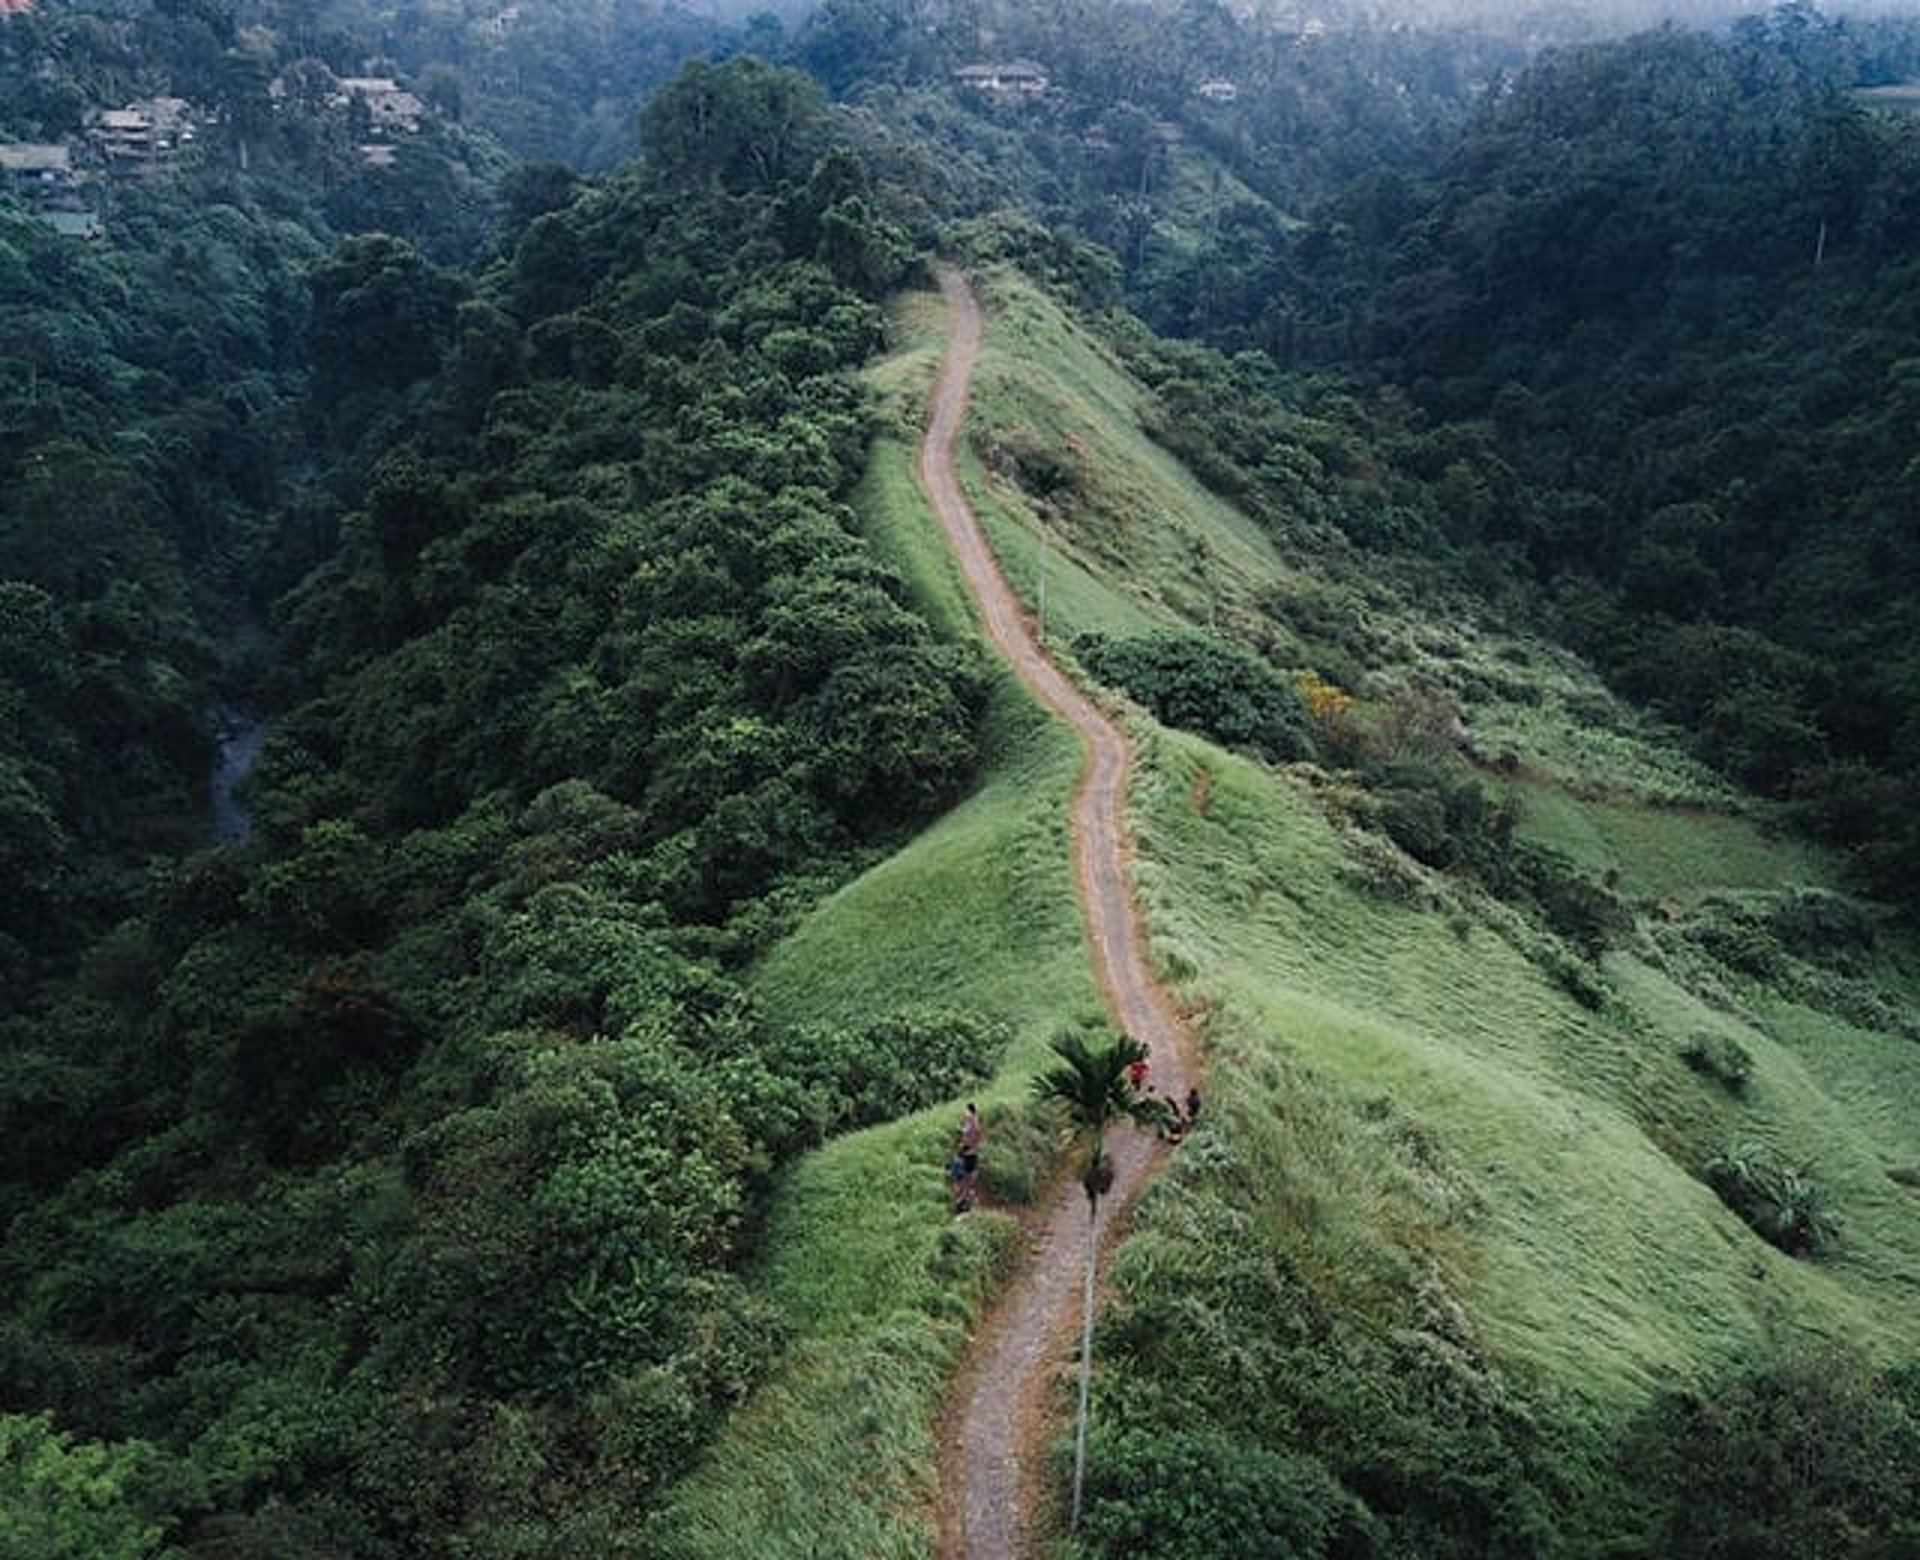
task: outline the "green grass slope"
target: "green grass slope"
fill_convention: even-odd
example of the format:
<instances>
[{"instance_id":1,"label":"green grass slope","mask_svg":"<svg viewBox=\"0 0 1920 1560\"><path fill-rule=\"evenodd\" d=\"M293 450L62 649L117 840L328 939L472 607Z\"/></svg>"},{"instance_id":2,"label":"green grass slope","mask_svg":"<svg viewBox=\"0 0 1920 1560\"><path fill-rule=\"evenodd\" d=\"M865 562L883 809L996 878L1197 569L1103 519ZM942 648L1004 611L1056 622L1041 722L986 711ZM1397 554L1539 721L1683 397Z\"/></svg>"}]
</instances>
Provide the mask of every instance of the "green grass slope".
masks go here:
<instances>
[{"instance_id":1,"label":"green grass slope","mask_svg":"<svg viewBox=\"0 0 1920 1560\"><path fill-rule=\"evenodd\" d=\"M1619 1409L1674 1378L1713 1371L1788 1333L1898 1343L1920 1327L1920 1208L1884 1172L1920 1129L1920 1046L1775 997L1755 1009L1712 1000L1652 935L1606 961L1608 999L1597 1013L1561 988L1538 943L1500 906L1473 898L1401 861L1404 881L1378 875L1379 842L1345 828L1313 786L1172 737L1156 746L1140 837L1156 934L1198 993L1217 1004L1241 1065L1272 1047L1301 1059L1359 1099L1382 1093L1433 1131L1478 1210L1459 1242L1459 1294L1501 1364L1556 1391ZM1795 1262L1755 1239L1692 1174L1721 1138L1775 1141L1816 1166L1846 1217L1846 1241L1834 1261ZM1685 1066L1683 1046L1702 1029L1737 1036L1754 1058L1754 1078L1737 1106ZM1192 777L1202 765L1210 775L1205 813L1192 805ZM1872 1090L1875 1110L1864 1114L1848 1096Z\"/></svg>"},{"instance_id":2,"label":"green grass slope","mask_svg":"<svg viewBox=\"0 0 1920 1560\"><path fill-rule=\"evenodd\" d=\"M1278 585L1311 588L1252 521L1202 486L1176 458L1147 438L1142 419L1147 393L1123 372L1109 351L1041 294L1010 272L994 272L980 286L990 319L975 378L963 479L1011 584L1036 609L1044 579L1049 634L1060 639L1091 631L1125 635L1181 621L1208 623L1251 618L1258 593Z\"/></svg>"},{"instance_id":3,"label":"green grass slope","mask_svg":"<svg viewBox=\"0 0 1920 1560\"><path fill-rule=\"evenodd\" d=\"M1088 333L1015 275L996 273L962 473L1009 576L1059 642L1185 623L1252 640L1276 600L1352 612L1379 685L1424 680L1458 700L1469 754L1522 807L1520 834L1612 884L1633 923L1595 964L1520 909L1403 856L1346 779L1306 765L1276 771L1139 719L1138 878L1157 960L1202 1019L1212 1062L1208 1123L1142 1205L1103 1332L1101 1474L1130 1481L1128 1426L1235 1424L1239 1441L1423 1490L1463 1479L1462 1511L1550 1443L1557 1461L1533 1480L1576 1510L1600 1486L1582 1474L1659 1391L1832 1339L1891 1356L1920 1334L1920 966L1899 934L1841 896L1821 854L1787 839L1562 653L1284 551L1147 437L1148 395ZM828 1144L789 1173L768 1225L758 1284L791 1330L790 1366L748 1404L661 1527L677 1554L924 1554L930 1549L934 1419L967 1322L1012 1239L1005 1217L948 1222L936 1175L952 1112L940 1110ZM977 793L933 830L823 904L756 972L757 995L785 1023L942 1002L1004 1017L1016 1037L983 1099L1007 1149L1009 1193L1030 1178L1039 1147L1019 1138L1017 1102L1052 1027L1093 1005L1069 884L1062 813L1078 762L1074 747L1010 684L997 695L991 765ZM912 436L941 345L938 300L916 296L895 310L896 352L873 371L891 429L877 444L861 507L869 533L939 623L971 634L971 615L911 481ZM1700 1179L1711 1154L1753 1141L1809 1168L1841 1220L1839 1247L1816 1261L1790 1259L1753 1236ZM1687 1064L1705 1041L1741 1048L1752 1071L1738 1093ZM1423 1413L1476 1447L1433 1455L1410 1429ZM1514 1502L1499 1521L1556 1526ZM1439 1454L1442 1472L1389 1472Z\"/></svg>"},{"instance_id":4,"label":"green grass slope","mask_svg":"<svg viewBox=\"0 0 1920 1560\"><path fill-rule=\"evenodd\" d=\"M1018 1229L1011 1215L988 1212L958 1223L949 1216L940 1171L951 1142L957 1105L839 1138L804 1159L785 1176L768 1220L756 1286L789 1331L790 1349L779 1378L749 1402L658 1523L662 1548L684 1556L925 1555L932 1545L935 1421L967 1327ZM793 1025L919 1007L960 1007L1004 1021L1014 1036L995 1078L975 1092L990 1130L985 1183L1004 1202L1027 1196L1044 1153L1019 1105L1054 1031L1098 1006L1072 895L1065 810L1081 764L1076 740L1044 716L1009 677L994 692L984 777L974 794L926 833L827 900L755 970L752 987L774 1023ZM894 309L895 349L872 372L894 431L878 440L858 505L868 536L934 619L955 636L974 635L972 611L913 480L915 428L944 342L938 296L914 295Z\"/></svg>"}]
</instances>

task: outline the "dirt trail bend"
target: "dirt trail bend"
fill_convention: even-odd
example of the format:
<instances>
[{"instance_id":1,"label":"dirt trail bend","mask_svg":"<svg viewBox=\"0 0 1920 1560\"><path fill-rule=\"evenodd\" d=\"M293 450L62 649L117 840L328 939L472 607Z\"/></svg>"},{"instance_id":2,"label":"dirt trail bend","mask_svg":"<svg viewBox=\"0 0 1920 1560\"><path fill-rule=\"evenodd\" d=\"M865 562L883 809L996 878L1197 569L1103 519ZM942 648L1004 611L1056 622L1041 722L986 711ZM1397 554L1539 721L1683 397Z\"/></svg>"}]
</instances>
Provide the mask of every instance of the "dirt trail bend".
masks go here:
<instances>
[{"instance_id":1,"label":"dirt trail bend","mask_svg":"<svg viewBox=\"0 0 1920 1560\"><path fill-rule=\"evenodd\" d=\"M1184 1095L1189 1073L1188 1038L1166 994L1152 976L1128 874L1130 846L1124 815L1131 752L1123 733L1074 686L1046 656L1000 571L958 480L953 457L983 328L979 305L964 278L944 270L940 282L951 312L949 344L934 389L918 465L918 477L980 609L990 641L1035 696L1080 733L1087 756L1070 818L1076 881L1096 977L1113 1022L1152 1048L1151 1088ZM1035 1508L1046 1394L1058 1371L1071 1363L1087 1228L1086 1200L1071 1181L1041 1214L1031 1259L1001 1299L972 1345L959 1379L959 1405L944 1430L941 1553L945 1560L1004 1560L1027 1552L1028 1522ZM1101 1205L1101 1233L1131 1205L1158 1158L1152 1139L1123 1127L1110 1140L1117 1178Z\"/></svg>"}]
</instances>

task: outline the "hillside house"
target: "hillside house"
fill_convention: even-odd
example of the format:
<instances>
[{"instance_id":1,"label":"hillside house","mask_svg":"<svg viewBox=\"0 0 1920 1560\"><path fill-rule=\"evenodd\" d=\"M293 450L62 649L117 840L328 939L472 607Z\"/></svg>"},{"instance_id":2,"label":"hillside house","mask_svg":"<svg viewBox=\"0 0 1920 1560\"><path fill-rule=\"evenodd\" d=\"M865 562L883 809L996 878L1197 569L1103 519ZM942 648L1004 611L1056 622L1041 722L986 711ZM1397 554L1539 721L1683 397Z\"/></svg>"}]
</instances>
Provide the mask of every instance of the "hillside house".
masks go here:
<instances>
[{"instance_id":1,"label":"hillside house","mask_svg":"<svg viewBox=\"0 0 1920 1560\"><path fill-rule=\"evenodd\" d=\"M110 171L123 174L148 174L166 166L195 141L197 135L192 107L186 100L174 97L159 97L130 103L121 108L97 111L88 118L87 136Z\"/></svg>"},{"instance_id":2,"label":"hillside house","mask_svg":"<svg viewBox=\"0 0 1920 1560\"><path fill-rule=\"evenodd\" d=\"M374 77L344 77L339 79L336 92L329 104L343 110L356 98L364 102L369 113L371 129L384 134L414 133L419 130L426 111L424 103L416 96L402 88L392 78Z\"/></svg>"},{"instance_id":3,"label":"hillside house","mask_svg":"<svg viewBox=\"0 0 1920 1560\"><path fill-rule=\"evenodd\" d=\"M1030 60L1017 60L1001 64L979 63L962 67L955 72L955 78L963 85L987 95L1003 97L1025 97L1042 95L1050 88L1050 79L1044 67Z\"/></svg>"},{"instance_id":4,"label":"hillside house","mask_svg":"<svg viewBox=\"0 0 1920 1560\"><path fill-rule=\"evenodd\" d=\"M37 203L46 196L71 189L74 180L70 148L63 143L0 143L0 181L9 192L28 203Z\"/></svg>"},{"instance_id":5,"label":"hillside house","mask_svg":"<svg viewBox=\"0 0 1920 1560\"><path fill-rule=\"evenodd\" d=\"M0 189L20 202L46 224L66 236L90 238L100 235L99 217L87 205L73 166L70 146L59 143L0 143Z\"/></svg>"},{"instance_id":6,"label":"hillside house","mask_svg":"<svg viewBox=\"0 0 1920 1560\"><path fill-rule=\"evenodd\" d=\"M1224 78L1210 78L1200 83L1196 89L1197 95L1211 102L1218 103L1230 103L1236 100L1238 93L1238 86L1234 81Z\"/></svg>"},{"instance_id":7,"label":"hillside house","mask_svg":"<svg viewBox=\"0 0 1920 1560\"><path fill-rule=\"evenodd\" d=\"M0 0L0 18L29 14L35 9L34 0Z\"/></svg>"}]
</instances>

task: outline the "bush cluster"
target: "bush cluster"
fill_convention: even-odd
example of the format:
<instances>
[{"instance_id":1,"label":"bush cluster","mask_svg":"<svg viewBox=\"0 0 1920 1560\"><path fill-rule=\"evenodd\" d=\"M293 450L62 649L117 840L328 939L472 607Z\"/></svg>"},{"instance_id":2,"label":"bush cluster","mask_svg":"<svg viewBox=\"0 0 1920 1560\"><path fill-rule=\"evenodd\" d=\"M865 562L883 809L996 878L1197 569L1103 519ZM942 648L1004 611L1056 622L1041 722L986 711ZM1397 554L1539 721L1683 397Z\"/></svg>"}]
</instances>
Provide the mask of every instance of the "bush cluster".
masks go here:
<instances>
[{"instance_id":1,"label":"bush cluster","mask_svg":"<svg viewBox=\"0 0 1920 1560\"><path fill-rule=\"evenodd\" d=\"M1681 1057L1692 1071L1717 1081L1730 1095L1745 1095L1752 1075L1752 1056L1738 1041L1721 1034L1702 1032L1691 1037L1681 1050Z\"/></svg>"},{"instance_id":2,"label":"bush cluster","mask_svg":"<svg viewBox=\"0 0 1920 1560\"><path fill-rule=\"evenodd\" d=\"M1820 1185L1801 1167L1789 1162L1767 1146L1754 1142L1728 1146L1708 1160L1702 1171L1705 1180L1727 1206L1768 1243L1793 1256L1815 1256L1833 1245L1839 1237L1839 1224Z\"/></svg>"},{"instance_id":3,"label":"bush cluster","mask_svg":"<svg viewBox=\"0 0 1920 1560\"><path fill-rule=\"evenodd\" d=\"M1091 633L1076 639L1074 650L1093 677L1119 689L1148 708L1163 723L1207 736L1228 746L1248 749L1271 761L1282 762L1312 757L1315 750L1310 719L1298 690L1268 664L1250 652L1199 631L1168 631L1121 639Z\"/></svg>"},{"instance_id":4,"label":"bush cluster","mask_svg":"<svg viewBox=\"0 0 1920 1560\"><path fill-rule=\"evenodd\" d=\"M1006 1025L965 1011L919 1011L888 1014L861 1025L813 1025L776 1041L766 1053L769 1066L811 1091L823 1131L834 1131L894 1119L941 1100L952 1099L989 1074L1010 1038Z\"/></svg>"},{"instance_id":5,"label":"bush cluster","mask_svg":"<svg viewBox=\"0 0 1920 1560\"><path fill-rule=\"evenodd\" d=\"M1818 1556L1822 1560L1893 1560L1920 1545L1920 1367L1877 1369L1850 1349L1835 1347L1661 1396L1623 1437L1621 1472L1650 1518L1633 1551L1657 1560L1755 1560L1759 1557Z\"/></svg>"},{"instance_id":6,"label":"bush cluster","mask_svg":"<svg viewBox=\"0 0 1920 1560\"><path fill-rule=\"evenodd\" d=\"M1368 1553L1379 1528L1364 1508L1315 1458L1237 1442L1208 1430L1166 1425L1095 1432L1090 1442L1087 1511L1080 1537L1095 1553L1155 1560L1237 1560L1256 1555L1283 1555L1303 1560Z\"/></svg>"},{"instance_id":7,"label":"bush cluster","mask_svg":"<svg viewBox=\"0 0 1920 1560\"><path fill-rule=\"evenodd\" d=\"M149 1442L156 1482L133 1505L180 1553L242 1557L634 1554L647 1510L774 1357L781 1330L741 1278L774 1168L822 1135L946 1097L987 1068L1005 1036L974 1015L906 1014L794 1036L769 1034L732 970L785 915L958 794L972 772L982 688L969 657L938 641L867 547L844 501L861 470L870 423L855 372L880 339L877 297L903 275L904 244L812 86L756 61L693 70L648 112L663 155L601 182L559 181L509 232L485 276L455 277L392 236L351 240L313 268L310 346L323 377L310 410L342 511L326 560L284 599L276 623L289 703L252 778L252 838L154 875L142 909L32 1023L10 1026L0 1080L0 1370L7 1401L95 1435ZM0 596L0 682L31 647L37 601ZM41 1487L97 1455L42 1446L28 1471ZM0 815L37 827L0 754Z\"/></svg>"}]
</instances>

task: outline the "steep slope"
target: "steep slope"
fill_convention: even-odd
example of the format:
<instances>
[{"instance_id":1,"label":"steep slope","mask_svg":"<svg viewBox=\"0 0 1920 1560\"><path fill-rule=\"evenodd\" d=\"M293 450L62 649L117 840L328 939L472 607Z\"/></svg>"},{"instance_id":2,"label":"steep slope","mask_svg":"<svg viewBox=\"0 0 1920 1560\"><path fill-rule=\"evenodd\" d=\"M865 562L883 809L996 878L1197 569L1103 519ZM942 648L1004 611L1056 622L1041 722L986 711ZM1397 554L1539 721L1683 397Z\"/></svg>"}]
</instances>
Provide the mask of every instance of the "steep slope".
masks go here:
<instances>
[{"instance_id":1,"label":"steep slope","mask_svg":"<svg viewBox=\"0 0 1920 1560\"><path fill-rule=\"evenodd\" d=\"M1103 1552L1229 1553L1286 1540L1309 1554L1338 1537L1470 1554L1471 1532L1539 1552L1584 1552L1623 1493L1624 1445L1658 1418L1667 1388L1719 1391L1730 1375L1839 1340L1869 1356L1830 1378L1896 1359L1915 1326L1920 1206L1906 1188L1920 1108L1913 951L1896 930L1838 893L1819 853L1763 831L1761 813L1691 763L1565 654L1471 616L1465 598L1437 590L1418 602L1362 556L1307 533L1275 540L1146 437L1163 414L1105 347L1014 274L986 278L990 313L963 476L1007 573L1063 651L1086 630L1126 636L1186 621L1287 647L1328 642L1327 617L1349 611L1372 695L1355 713L1377 721L1410 681L1449 691L1463 712L1465 753L1501 756L1487 780L1522 802L1519 836L1614 884L1608 929L1590 946L1529 903L1499 899L1469 874L1426 866L1394 841L1381 797L1344 770L1254 763L1183 733L1148 737L1133 786L1139 869L1157 961L1203 1018L1216 1069L1206 1126L1141 1205L1104 1326L1089 1535ZM936 1179L943 1115L837 1143L802 1164L777 1205L765 1282L829 1273L835 1244L859 1237L864 1271L888 1270L890 1303L843 1309L828 1281L798 1325L816 1407L782 1421L779 1401L750 1408L758 1527L738 1524L747 1458L730 1434L696 1486L705 1537L684 1551L721 1554L750 1536L779 1553L913 1553L926 1541L928 1426L963 1315L1007 1229L984 1220L945 1235ZM1000 1133L1043 1026L1073 1006L1041 995L1072 955L1057 888L1045 937L940 945L987 882L1064 873L1057 835L1037 863L940 846L999 808L998 839L1053 810L1002 752L1000 778L913 849L838 895L763 967L757 990L797 1017L886 990L895 969L1014 1017L1023 1034L994 1089ZM1762 1142L1809 1171L1840 1220L1840 1243L1811 1262L1766 1246L1704 1184L1711 1157ZM933 1337L911 1394L872 1393L848 1436L821 1405L864 1373L852 1361ZM867 486L869 529L908 538L898 448L883 443ZM796 1432L846 1449L832 1483L761 1482ZM876 373L885 384L926 384L925 338ZM858 1473L861 1439L889 1447L898 1477ZM1737 1086L1701 1059L1744 1055ZM1183 1528L1176 1490L1205 1520Z\"/></svg>"},{"instance_id":2,"label":"steep slope","mask_svg":"<svg viewBox=\"0 0 1920 1560\"><path fill-rule=\"evenodd\" d=\"M1900 933L1830 892L1834 870L1808 847L1766 838L1752 809L1606 696L1575 661L1461 616L1376 590L1371 605L1376 681L1428 678L1460 700L1467 751L1502 754L1529 809L1520 833L1560 844L1619 887L1623 922L1597 962L1540 920L1409 857L1379 831L1379 809L1347 779L1311 768L1274 772L1179 737L1146 751L1136 789L1143 882L1160 957L1211 1015L1221 1127L1143 1210L1151 1234L1124 1256L1118 1361L1105 1409L1152 1438L1174 1421L1199 1430L1216 1416L1170 1404L1213 1388L1239 1401L1254 1383L1228 1383L1179 1331L1268 1350L1316 1300L1348 1329L1402 1340L1316 1408L1273 1409L1262 1443L1318 1453L1383 1526L1445 1553L1450 1533L1412 1471L1446 1441L1367 1423L1366 1394L1417 1368L1466 1400L1485 1394L1485 1424L1513 1466L1474 1474L1497 1490L1472 1520L1502 1532L1494 1507L1580 1482L1544 1443L1564 1434L1593 1458L1664 1386L1701 1383L1818 1340L1845 1340L1895 1360L1914 1326L1920 1209L1905 1186L1920 1108L1913 951ZM1147 524L1094 498L1069 531L1104 591L1056 594L1051 610L1060 629L1111 621L1117 597L1142 606L1171 594L1167 557L1220 584L1217 620L1291 571L1209 503L1181 504L1125 417L1144 402L1057 313L1021 290L997 319L1008 396L1048 404L1097 493L1109 471ZM1818 1263L1788 1258L1754 1237L1701 1182L1716 1151L1761 1142L1809 1171L1844 1223L1841 1245ZM1251 1217L1306 1290L1267 1309L1202 1293L1224 1206ZM1125 1513L1154 1512L1154 1483L1194 1476L1122 1437L1107 1446L1109 1534L1126 1535ZM1752 1067L1737 1091L1691 1069L1685 1056L1731 1041ZM1369 1488L1358 1468L1403 1464L1408 1488ZM1169 1531L1164 1553L1235 1552L1224 1528L1203 1549ZM1005 513L1046 514L1047 505L999 485ZM1286 1372L1258 1377L1286 1402Z\"/></svg>"}]
</instances>

